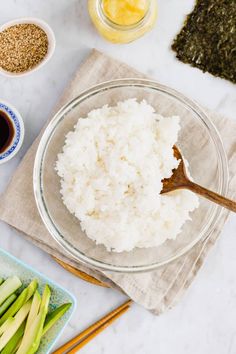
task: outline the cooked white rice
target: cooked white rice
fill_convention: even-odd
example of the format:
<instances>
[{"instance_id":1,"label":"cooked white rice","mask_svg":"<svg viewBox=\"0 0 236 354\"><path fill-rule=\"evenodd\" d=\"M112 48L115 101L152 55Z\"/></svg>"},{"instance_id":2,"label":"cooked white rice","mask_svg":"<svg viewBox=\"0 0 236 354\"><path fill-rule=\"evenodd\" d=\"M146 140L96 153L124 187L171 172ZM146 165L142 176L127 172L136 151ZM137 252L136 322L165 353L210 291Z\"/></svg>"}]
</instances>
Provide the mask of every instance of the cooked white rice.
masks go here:
<instances>
[{"instance_id":1,"label":"cooked white rice","mask_svg":"<svg viewBox=\"0 0 236 354\"><path fill-rule=\"evenodd\" d=\"M82 229L86 232L87 236L99 244L103 244L109 250L118 252L131 250L136 247L151 247L160 245L168 239L175 239L185 222L190 219L190 214L198 205L198 198L192 192L181 190L162 195L159 193L162 189L162 179L170 177L173 169L178 166L178 161L174 158L172 147L177 141L180 126L178 116L164 117L156 113L152 107L146 101L138 102L133 98L119 103L113 107L105 106L90 112L86 118L79 118L74 130L67 134L63 151L59 154L56 169L61 179L61 192L64 203L69 210L73 214L80 220Z\"/></svg>"}]
</instances>

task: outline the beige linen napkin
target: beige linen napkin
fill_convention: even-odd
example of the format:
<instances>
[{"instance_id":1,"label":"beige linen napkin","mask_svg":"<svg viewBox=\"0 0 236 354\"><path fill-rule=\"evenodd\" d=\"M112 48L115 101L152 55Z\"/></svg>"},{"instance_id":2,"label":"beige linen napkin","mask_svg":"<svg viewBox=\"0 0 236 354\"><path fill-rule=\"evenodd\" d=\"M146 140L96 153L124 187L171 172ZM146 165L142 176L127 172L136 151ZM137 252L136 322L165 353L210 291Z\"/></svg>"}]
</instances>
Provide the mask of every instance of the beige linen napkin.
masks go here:
<instances>
[{"instance_id":1,"label":"beige linen napkin","mask_svg":"<svg viewBox=\"0 0 236 354\"><path fill-rule=\"evenodd\" d=\"M120 289L136 302L155 313L159 314L172 306L179 300L194 278L210 249L218 237L229 213L225 209L215 229L206 241L198 243L192 251L170 264L150 273L132 275L93 271L85 266L77 263L69 257L53 239L47 231L39 216L34 198L32 184L32 174L35 155L40 136L38 137L25 156L14 175L5 193L1 196L0 211L0 219L21 231L32 242L50 254L92 275L101 280L109 283L112 287ZM76 96L83 90L95 84L112 79L130 77L142 77L144 76L128 66L109 57L97 51L93 50L87 59L75 75L73 80L66 89L55 110ZM229 197L233 197L236 190L236 123L214 113L208 112L221 134L228 157L230 173Z\"/></svg>"}]
</instances>

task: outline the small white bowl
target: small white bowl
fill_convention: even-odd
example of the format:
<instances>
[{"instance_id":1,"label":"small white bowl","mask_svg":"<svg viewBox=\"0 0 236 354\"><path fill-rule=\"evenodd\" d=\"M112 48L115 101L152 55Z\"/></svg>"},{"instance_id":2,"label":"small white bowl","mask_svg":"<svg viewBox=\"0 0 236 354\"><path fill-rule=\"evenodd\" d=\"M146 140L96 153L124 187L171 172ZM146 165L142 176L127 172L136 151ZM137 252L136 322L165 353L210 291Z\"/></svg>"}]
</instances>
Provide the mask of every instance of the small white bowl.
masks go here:
<instances>
[{"instance_id":1,"label":"small white bowl","mask_svg":"<svg viewBox=\"0 0 236 354\"><path fill-rule=\"evenodd\" d=\"M8 161L14 157L20 149L22 145L24 138L24 134L25 132L23 120L20 114L15 107L10 104L4 100L0 99L0 111L2 111L8 116L9 120L11 120L14 130L14 135L10 144L4 152L0 153L0 165Z\"/></svg>"},{"instance_id":2,"label":"small white bowl","mask_svg":"<svg viewBox=\"0 0 236 354\"><path fill-rule=\"evenodd\" d=\"M55 49L56 43L56 41L54 33L50 26L44 21L40 19L31 17L24 17L26 18L21 18L9 21L1 26L0 27L0 32L12 26L20 24L32 24L36 25L42 29L46 34L48 38L48 51L46 55L42 61L37 65L33 68L24 72L20 73L13 73L5 70L0 67L0 74L1 74L7 77L20 77L25 76L39 69L43 66L49 61L53 54Z\"/></svg>"}]
</instances>

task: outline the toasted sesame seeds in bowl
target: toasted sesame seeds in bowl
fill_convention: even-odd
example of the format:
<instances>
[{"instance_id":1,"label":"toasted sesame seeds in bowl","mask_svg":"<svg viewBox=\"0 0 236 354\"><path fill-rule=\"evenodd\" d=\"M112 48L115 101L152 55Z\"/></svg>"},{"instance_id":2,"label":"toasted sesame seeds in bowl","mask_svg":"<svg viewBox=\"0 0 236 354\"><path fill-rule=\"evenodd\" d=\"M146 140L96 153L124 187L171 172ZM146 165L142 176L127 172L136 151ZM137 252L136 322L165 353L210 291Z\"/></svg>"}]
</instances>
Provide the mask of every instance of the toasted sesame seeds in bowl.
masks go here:
<instances>
[{"instance_id":1,"label":"toasted sesame seeds in bowl","mask_svg":"<svg viewBox=\"0 0 236 354\"><path fill-rule=\"evenodd\" d=\"M50 26L44 20L28 17L13 20L6 23L0 27L0 74L9 77L18 77L27 75L37 70L47 63L54 53L56 41L54 34Z\"/></svg>"}]
</instances>

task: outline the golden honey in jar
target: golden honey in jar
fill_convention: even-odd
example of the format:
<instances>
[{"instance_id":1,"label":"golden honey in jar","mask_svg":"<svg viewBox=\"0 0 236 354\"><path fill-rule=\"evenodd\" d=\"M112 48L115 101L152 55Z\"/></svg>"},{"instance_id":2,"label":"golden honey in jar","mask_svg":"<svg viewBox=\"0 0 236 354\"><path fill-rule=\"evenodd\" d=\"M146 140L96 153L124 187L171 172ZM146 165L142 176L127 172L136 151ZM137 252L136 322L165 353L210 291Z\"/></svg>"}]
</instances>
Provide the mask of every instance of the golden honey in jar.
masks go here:
<instances>
[{"instance_id":1,"label":"golden honey in jar","mask_svg":"<svg viewBox=\"0 0 236 354\"><path fill-rule=\"evenodd\" d=\"M108 40L114 43L127 43L136 40L154 27L157 15L157 0L88 0L88 7L90 16L99 33Z\"/></svg>"}]
</instances>

